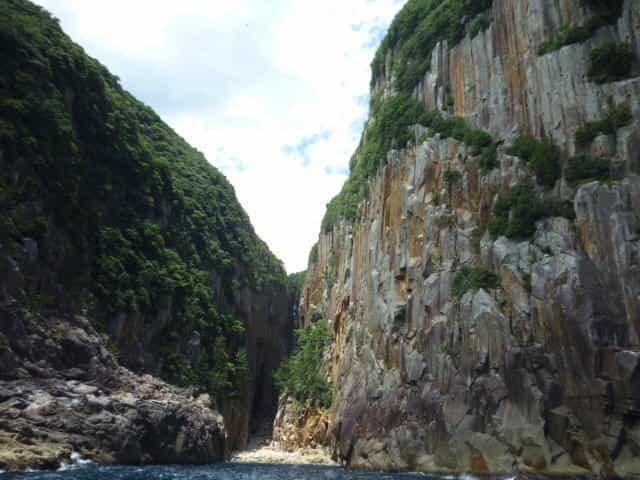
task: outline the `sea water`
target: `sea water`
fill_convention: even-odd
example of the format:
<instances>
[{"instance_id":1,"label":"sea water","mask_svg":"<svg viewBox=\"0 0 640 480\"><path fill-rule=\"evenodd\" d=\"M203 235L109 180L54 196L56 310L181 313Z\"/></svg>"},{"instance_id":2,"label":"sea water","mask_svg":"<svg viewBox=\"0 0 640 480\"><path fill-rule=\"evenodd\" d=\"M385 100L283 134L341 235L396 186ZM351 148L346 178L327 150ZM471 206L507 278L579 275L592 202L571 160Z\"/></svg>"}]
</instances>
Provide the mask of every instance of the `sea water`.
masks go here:
<instances>
[{"instance_id":1,"label":"sea water","mask_svg":"<svg viewBox=\"0 0 640 480\"><path fill-rule=\"evenodd\" d=\"M112 467L89 465L82 465L62 468L58 471L46 472L0 473L0 480L439 480L469 477L459 477L418 474L371 472L346 470L339 467L280 465L237 463L224 463L210 466L178 466Z\"/></svg>"}]
</instances>

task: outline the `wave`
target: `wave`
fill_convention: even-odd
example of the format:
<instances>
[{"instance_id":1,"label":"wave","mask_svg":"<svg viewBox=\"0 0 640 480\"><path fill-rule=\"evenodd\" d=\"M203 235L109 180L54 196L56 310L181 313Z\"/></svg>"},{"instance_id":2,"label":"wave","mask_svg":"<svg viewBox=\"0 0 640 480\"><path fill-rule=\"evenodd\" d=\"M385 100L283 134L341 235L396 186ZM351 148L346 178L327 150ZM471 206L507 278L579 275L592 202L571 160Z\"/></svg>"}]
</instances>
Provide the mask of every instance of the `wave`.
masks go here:
<instances>
[{"instance_id":1,"label":"wave","mask_svg":"<svg viewBox=\"0 0 640 480\"><path fill-rule=\"evenodd\" d=\"M83 458L81 454L77 452L71 452L70 459L71 463L62 462L59 467L57 471L65 471L95 465L95 464L92 460Z\"/></svg>"}]
</instances>

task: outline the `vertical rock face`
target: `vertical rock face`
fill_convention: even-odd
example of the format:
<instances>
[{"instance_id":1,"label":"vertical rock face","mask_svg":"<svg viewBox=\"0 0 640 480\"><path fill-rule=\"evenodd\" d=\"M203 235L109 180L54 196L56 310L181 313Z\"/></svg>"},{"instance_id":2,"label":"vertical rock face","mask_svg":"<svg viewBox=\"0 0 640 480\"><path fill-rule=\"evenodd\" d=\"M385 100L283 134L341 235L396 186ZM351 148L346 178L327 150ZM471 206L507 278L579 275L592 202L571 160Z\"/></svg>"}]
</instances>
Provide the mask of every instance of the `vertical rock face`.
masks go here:
<instances>
[{"instance_id":1,"label":"vertical rock face","mask_svg":"<svg viewBox=\"0 0 640 480\"><path fill-rule=\"evenodd\" d=\"M637 53L640 15L637 1L626 0L618 24L600 28L590 40L538 56L538 48L564 25L584 23L587 13L582 2L494 0L490 28L452 47L441 41L431 55L431 69L413 92L430 109L446 109L445 86L450 83L455 114L507 141L522 133L553 139L568 157L577 151L573 135L587 120L602 119L611 102L629 105L634 121L615 135L598 137L591 150L610 144L607 156L626 165L621 180L570 185L561 179L552 193L571 200L576 218L550 217L537 222L531 239L492 238L486 230L496 199L532 173L524 161L499 149L496 168L483 173L477 156L461 142L436 135L425 139L418 130L419 145L389 152L386 162L369 181L369 197L360 205L356 222L339 221L319 238L317 258L310 263L300 305L300 316L307 325L318 308L330 322L333 334L331 377L335 395L331 411L333 445L336 456L349 466L437 471L511 472L517 470L563 473L640 474L640 244L638 240L640 196L639 158L640 80L636 78L600 85L587 80L589 49L610 39L629 41ZM500 279L498 288L454 289L454 280L464 266L492 272ZM387 75L374 80L374 93L392 95L391 53L387 55ZM459 182L447 185L445 171L452 169L463 174Z\"/></svg>"}]
</instances>

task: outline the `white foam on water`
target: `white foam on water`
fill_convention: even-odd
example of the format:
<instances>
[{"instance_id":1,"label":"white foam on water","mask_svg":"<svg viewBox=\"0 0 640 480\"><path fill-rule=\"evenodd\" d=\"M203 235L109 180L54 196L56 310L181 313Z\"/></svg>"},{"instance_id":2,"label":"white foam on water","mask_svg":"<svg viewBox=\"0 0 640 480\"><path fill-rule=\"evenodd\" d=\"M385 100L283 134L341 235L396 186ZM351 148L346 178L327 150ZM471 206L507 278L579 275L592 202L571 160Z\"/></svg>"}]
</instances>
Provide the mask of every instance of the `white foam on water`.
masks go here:
<instances>
[{"instance_id":1,"label":"white foam on water","mask_svg":"<svg viewBox=\"0 0 640 480\"><path fill-rule=\"evenodd\" d=\"M76 452L72 452L70 456L71 463L61 462L60 466L57 471L61 471L72 470L78 468L89 466L94 464L93 460L84 459L80 453Z\"/></svg>"},{"instance_id":2,"label":"white foam on water","mask_svg":"<svg viewBox=\"0 0 640 480\"><path fill-rule=\"evenodd\" d=\"M92 460L83 458L80 453L76 452L73 452L70 457L73 464L80 466L82 466L93 465L94 463Z\"/></svg>"},{"instance_id":3,"label":"white foam on water","mask_svg":"<svg viewBox=\"0 0 640 480\"><path fill-rule=\"evenodd\" d=\"M459 480L477 480L477 477L474 476L468 473L463 473L459 478Z\"/></svg>"}]
</instances>

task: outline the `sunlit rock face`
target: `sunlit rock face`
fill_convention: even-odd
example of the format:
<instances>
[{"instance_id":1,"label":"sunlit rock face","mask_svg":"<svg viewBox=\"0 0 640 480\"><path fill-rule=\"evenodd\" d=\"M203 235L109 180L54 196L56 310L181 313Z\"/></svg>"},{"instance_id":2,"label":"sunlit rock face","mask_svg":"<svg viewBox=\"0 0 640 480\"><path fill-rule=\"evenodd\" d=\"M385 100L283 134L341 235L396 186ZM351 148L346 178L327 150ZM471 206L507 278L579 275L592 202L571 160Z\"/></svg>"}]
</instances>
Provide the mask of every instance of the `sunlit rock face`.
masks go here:
<instances>
[{"instance_id":1,"label":"sunlit rock face","mask_svg":"<svg viewBox=\"0 0 640 480\"><path fill-rule=\"evenodd\" d=\"M338 459L350 466L435 471L586 473L630 475L640 473L640 244L637 233L640 226L640 178L637 174L640 149L640 78L598 84L587 79L589 50L612 39L629 42L636 54L640 51L640 5L632 0L625 1L622 16L615 25L601 27L590 40L538 56L539 46L566 24L580 24L588 15L581 1L494 0L490 27L452 47L441 41L433 51L431 68L413 92L429 109L445 109L508 143L523 133L553 139L567 158L576 154L575 133L586 121L601 119L612 104L628 104L635 120L614 135L600 136L592 143L591 154L613 159L623 165L623 174L613 182L556 183L551 193L572 203L576 218L550 217L537 222L532 238L491 237L487 229L497 197L533 175L526 162L499 149L496 168L483 172L470 148L453 139L422 135L427 130L417 129L418 144L389 152L387 161L370 180L368 199L360 205L356 222L341 221L320 235L317 256L311 260L300 304L300 316L307 325L317 309L330 321L333 337L330 373L335 395L331 411L331 444ZM456 297L453 279L463 266L494 272L500 282L497 288L473 288ZM392 54L387 55L387 74L374 80L373 93L392 96ZM457 169L463 176L453 185L445 183L445 171ZM453 96L453 105L447 106L446 94Z\"/></svg>"}]
</instances>

